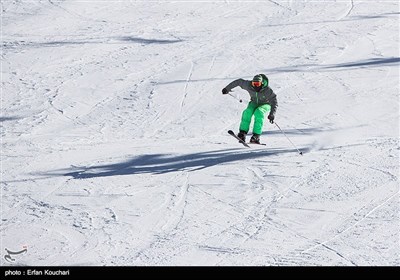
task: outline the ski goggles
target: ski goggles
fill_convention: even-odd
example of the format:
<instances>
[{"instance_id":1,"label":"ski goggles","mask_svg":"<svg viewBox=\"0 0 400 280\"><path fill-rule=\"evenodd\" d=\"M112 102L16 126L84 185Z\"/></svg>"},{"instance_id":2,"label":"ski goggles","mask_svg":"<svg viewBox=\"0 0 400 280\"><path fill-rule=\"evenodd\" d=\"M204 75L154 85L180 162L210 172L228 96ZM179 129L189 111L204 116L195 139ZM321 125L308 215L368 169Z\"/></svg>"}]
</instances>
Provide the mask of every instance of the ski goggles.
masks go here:
<instances>
[{"instance_id":1,"label":"ski goggles","mask_svg":"<svg viewBox=\"0 0 400 280\"><path fill-rule=\"evenodd\" d=\"M260 81L252 81L252 86L255 87L260 87L262 84L262 82Z\"/></svg>"}]
</instances>

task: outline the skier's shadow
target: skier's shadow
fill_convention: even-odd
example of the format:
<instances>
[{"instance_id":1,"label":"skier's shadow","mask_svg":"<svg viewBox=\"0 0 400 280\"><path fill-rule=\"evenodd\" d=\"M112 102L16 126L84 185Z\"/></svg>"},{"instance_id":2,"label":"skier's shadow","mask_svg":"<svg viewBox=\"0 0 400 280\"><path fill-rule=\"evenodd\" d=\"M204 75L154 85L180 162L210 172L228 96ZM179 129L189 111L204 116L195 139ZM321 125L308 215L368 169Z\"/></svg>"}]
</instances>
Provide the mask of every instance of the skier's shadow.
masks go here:
<instances>
[{"instance_id":1,"label":"skier's shadow","mask_svg":"<svg viewBox=\"0 0 400 280\"><path fill-rule=\"evenodd\" d=\"M217 165L251 159L263 158L271 156L292 153L299 154L295 148L264 148L260 149L256 148L244 148L239 148L218 150L195 153L181 154L170 154L166 153L160 154L150 154L137 155L127 160L120 162L107 164L83 166L73 166L70 168L52 171L40 175L53 176L66 176L78 179L140 174L164 174L174 172L185 171L190 172L205 169ZM282 137L282 132L288 135L311 135L316 133L333 132L337 130L352 129L356 127L338 128L317 127L317 128L286 129L282 131L277 130L266 131L263 134L270 137ZM313 149L313 143L299 149L303 154L308 152ZM359 125L358 128L364 125Z\"/></svg>"},{"instance_id":2,"label":"skier's shadow","mask_svg":"<svg viewBox=\"0 0 400 280\"><path fill-rule=\"evenodd\" d=\"M249 159L261 158L273 155L297 152L295 149L260 149L245 148L241 149L235 149L219 150L181 155L165 154L148 154L136 156L128 160L121 162L108 164L89 166L72 167L68 169L59 170L46 174L54 176L69 176L75 179L79 179L105 177L123 175L146 174L163 174L172 172L185 171L191 172L211 167L216 165ZM308 148L303 148L302 151L306 152Z\"/></svg>"}]
</instances>

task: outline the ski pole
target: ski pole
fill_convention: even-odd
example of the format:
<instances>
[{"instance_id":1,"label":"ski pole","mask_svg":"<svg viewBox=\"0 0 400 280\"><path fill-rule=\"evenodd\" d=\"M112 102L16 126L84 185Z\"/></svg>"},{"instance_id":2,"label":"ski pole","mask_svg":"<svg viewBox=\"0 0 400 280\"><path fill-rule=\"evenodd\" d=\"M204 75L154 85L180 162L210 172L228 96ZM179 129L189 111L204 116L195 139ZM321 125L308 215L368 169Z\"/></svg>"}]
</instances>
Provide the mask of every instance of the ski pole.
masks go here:
<instances>
[{"instance_id":1,"label":"ski pole","mask_svg":"<svg viewBox=\"0 0 400 280\"><path fill-rule=\"evenodd\" d=\"M242 103L242 99L239 99L230 93L228 93L228 94L237 100L239 100L240 103Z\"/></svg>"},{"instance_id":2,"label":"ski pole","mask_svg":"<svg viewBox=\"0 0 400 280\"><path fill-rule=\"evenodd\" d=\"M295 148L299 153L301 155L302 155L304 154L300 151L299 150L295 145L287 136L285 133L279 126L275 121L274 123L278 128L285 136L289 141Z\"/></svg>"}]
</instances>

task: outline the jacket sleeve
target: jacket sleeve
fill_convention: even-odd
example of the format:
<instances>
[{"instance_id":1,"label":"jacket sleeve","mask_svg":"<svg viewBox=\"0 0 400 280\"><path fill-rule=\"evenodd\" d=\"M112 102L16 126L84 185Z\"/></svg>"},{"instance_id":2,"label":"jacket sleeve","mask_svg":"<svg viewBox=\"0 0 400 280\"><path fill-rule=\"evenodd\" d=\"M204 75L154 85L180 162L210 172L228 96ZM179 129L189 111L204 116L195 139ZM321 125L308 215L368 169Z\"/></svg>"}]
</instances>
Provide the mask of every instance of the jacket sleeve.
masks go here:
<instances>
[{"instance_id":1,"label":"jacket sleeve","mask_svg":"<svg viewBox=\"0 0 400 280\"><path fill-rule=\"evenodd\" d=\"M246 81L242 79L238 79L236 80L235 80L230 83L225 87L228 91L228 92L230 91L234 88L238 86L239 86L243 89L247 89L247 81Z\"/></svg>"},{"instance_id":2,"label":"jacket sleeve","mask_svg":"<svg viewBox=\"0 0 400 280\"><path fill-rule=\"evenodd\" d=\"M269 104L270 102L271 107L271 111L270 111L269 115L271 115L275 116L276 111L278 106L277 97L275 93L272 93L272 94Z\"/></svg>"}]
</instances>

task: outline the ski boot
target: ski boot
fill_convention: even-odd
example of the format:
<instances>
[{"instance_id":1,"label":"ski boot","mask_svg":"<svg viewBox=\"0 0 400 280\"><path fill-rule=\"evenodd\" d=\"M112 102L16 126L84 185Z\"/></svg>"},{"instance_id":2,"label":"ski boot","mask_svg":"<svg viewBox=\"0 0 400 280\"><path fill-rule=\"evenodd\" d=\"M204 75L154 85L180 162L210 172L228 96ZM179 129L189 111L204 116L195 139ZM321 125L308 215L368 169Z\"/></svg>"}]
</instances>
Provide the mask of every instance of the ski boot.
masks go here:
<instances>
[{"instance_id":1,"label":"ski boot","mask_svg":"<svg viewBox=\"0 0 400 280\"><path fill-rule=\"evenodd\" d=\"M239 138L244 142L245 142L246 138L245 140L246 136L246 132L244 131L240 131L237 136Z\"/></svg>"},{"instance_id":2,"label":"ski boot","mask_svg":"<svg viewBox=\"0 0 400 280\"><path fill-rule=\"evenodd\" d=\"M260 144L260 135L258 134L253 134L250 140L250 143L259 144Z\"/></svg>"}]
</instances>

